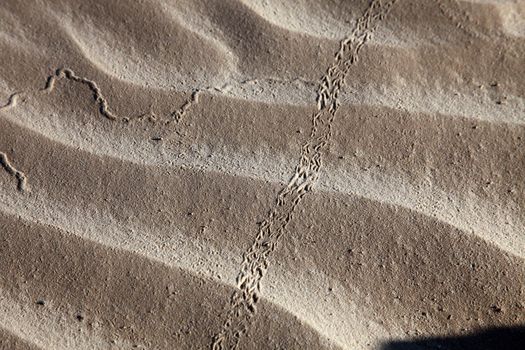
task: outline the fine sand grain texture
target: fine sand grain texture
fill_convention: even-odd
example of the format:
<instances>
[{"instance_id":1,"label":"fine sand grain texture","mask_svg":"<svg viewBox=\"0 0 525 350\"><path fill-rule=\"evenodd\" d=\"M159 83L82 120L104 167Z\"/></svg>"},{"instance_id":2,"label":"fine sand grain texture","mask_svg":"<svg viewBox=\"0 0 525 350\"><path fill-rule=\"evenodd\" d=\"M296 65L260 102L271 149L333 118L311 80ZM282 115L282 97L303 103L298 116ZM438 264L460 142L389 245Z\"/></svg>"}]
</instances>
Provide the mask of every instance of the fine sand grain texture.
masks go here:
<instances>
[{"instance_id":1,"label":"fine sand grain texture","mask_svg":"<svg viewBox=\"0 0 525 350\"><path fill-rule=\"evenodd\" d=\"M343 350L471 349L505 350L505 334L521 337L525 326L525 8L524 0L293 0L155 0L133 1L72 0L2 0L0 12L0 350L23 349L333 349Z\"/></svg>"}]
</instances>

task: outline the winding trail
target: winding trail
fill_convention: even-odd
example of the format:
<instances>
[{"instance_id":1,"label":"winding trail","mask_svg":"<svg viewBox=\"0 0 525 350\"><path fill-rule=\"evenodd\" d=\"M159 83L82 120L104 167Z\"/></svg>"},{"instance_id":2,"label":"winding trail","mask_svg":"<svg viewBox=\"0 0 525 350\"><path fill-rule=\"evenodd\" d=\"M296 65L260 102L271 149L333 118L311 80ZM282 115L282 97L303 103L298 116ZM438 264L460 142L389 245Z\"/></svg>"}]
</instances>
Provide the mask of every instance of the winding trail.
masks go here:
<instances>
[{"instance_id":1,"label":"winding trail","mask_svg":"<svg viewBox=\"0 0 525 350\"><path fill-rule=\"evenodd\" d=\"M95 81L89 79L78 75L72 70L68 68L58 68L54 73L47 78L44 88L35 91L27 92L17 92L10 95L6 104L0 107L0 109L8 109L16 107L20 99L23 99L41 93L49 93L54 91L57 80L63 79L74 82L80 83L87 86L93 94L94 101L98 105L100 114L111 121L118 121L119 119L124 122L128 122L133 119L139 119L145 116L143 115L132 117L119 117L110 109L108 101L103 95L101 90ZM183 105L166 116L171 121L178 123L193 105L198 102L198 95L202 90L194 90L187 101Z\"/></svg>"},{"instance_id":2,"label":"winding trail","mask_svg":"<svg viewBox=\"0 0 525 350\"><path fill-rule=\"evenodd\" d=\"M48 77L45 87L42 91L50 92L54 89L55 81L58 79L65 78L69 80L81 83L87 85L92 92L93 92L93 96L96 102L99 106L100 113L108 119L112 120L116 120L117 118L109 109L107 100L102 94L100 89L97 84L93 81L83 77L78 76L70 69L65 69L61 68L56 70L55 74Z\"/></svg>"},{"instance_id":3,"label":"winding trail","mask_svg":"<svg viewBox=\"0 0 525 350\"><path fill-rule=\"evenodd\" d=\"M386 15L396 0L383 1L379 0L372 0L363 14L356 22L355 28L347 39L341 41L339 50L335 56L335 62L329 67L318 88L317 111L312 118L312 127L309 139L303 146L300 160L293 175L288 183L279 193L275 205L261 225L253 243L243 255L243 259L237 279L237 289L231 297L224 322L220 331L213 337L212 350L236 349L243 334L247 332L252 318L256 312L256 304L259 298L260 284L268 268L268 260L270 255L276 248L279 239L292 219L293 213L303 197L311 191L319 176L320 169L322 165L322 153L328 148L332 133L332 126L340 103L339 96L345 84L345 80L351 66L358 61L358 55L361 49L370 38L377 25Z\"/></svg>"},{"instance_id":4,"label":"winding trail","mask_svg":"<svg viewBox=\"0 0 525 350\"><path fill-rule=\"evenodd\" d=\"M18 182L17 187L20 192L24 192L27 191L27 178L25 174L14 167L9 160L9 159L5 153L1 152L0 153L0 166L2 166L6 171L9 175L14 176L17 180Z\"/></svg>"}]
</instances>

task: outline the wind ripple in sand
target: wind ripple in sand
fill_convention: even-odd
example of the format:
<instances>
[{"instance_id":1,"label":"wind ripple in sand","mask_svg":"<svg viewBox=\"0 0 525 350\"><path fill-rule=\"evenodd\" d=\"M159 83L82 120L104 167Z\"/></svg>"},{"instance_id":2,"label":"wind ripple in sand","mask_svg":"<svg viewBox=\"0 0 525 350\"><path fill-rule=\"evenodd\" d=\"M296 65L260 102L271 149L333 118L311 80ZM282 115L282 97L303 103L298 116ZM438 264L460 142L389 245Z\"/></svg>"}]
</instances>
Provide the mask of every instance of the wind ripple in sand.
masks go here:
<instances>
[{"instance_id":1,"label":"wind ripple in sand","mask_svg":"<svg viewBox=\"0 0 525 350\"><path fill-rule=\"evenodd\" d=\"M294 6L271 0L257 5L243 0L161 2L156 0L130 4L54 0L35 4L32 10L9 0L0 5L1 86L3 100L0 140L5 189L0 196L1 211L31 227L45 224L39 235L27 236L28 246L57 227L67 233L49 240L58 260L69 255L67 235L78 236L88 247L105 244L104 256L120 258L125 250L133 253L126 265L143 256L146 264L155 261L203 275L192 287L200 293L208 278L217 281L219 273L233 282L242 246L252 243L241 234L255 228L240 224L244 207L234 216L229 209L241 203L237 190L259 202L287 181L308 120L295 119L296 106L315 109L315 81L331 58L324 54L337 43L358 5L347 3L348 13L330 3L301 1L290 14L281 12ZM520 320L519 303L524 241L523 207L518 194L503 191L522 191L511 179L523 165L516 157L524 109L520 62L523 35L520 7L511 3L436 1L430 2L400 1L382 32L381 40L363 49L360 64L352 67L349 93L331 89L338 79L326 79L328 94L318 93L320 109L337 93L342 106L365 106L363 115L342 115L345 123L372 119L374 108L395 121L384 124L388 142L364 131L349 137L374 142L367 157L373 158L375 148L391 146L391 158L407 151L390 138L408 139L403 118L414 118L417 134L431 125L440 141L422 150L425 163L394 163L390 168L363 169L357 158L338 162L331 158L352 153L354 143L337 143L346 124L334 124L337 153L328 150L329 137L306 144L301 166L290 183L292 191L311 193L296 210L302 218L280 226L279 219L272 219L278 236L286 227L295 233L271 254L280 263L264 274L267 282L258 293L258 278L245 274L265 307L258 307L256 322L260 322L243 341L299 349L293 338L322 340L318 348L375 348L379 337L404 336L415 327L424 334L461 331L482 325L507 324ZM183 336L164 330L201 313L219 329L218 310L225 295L231 292L222 279L210 285L222 292L183 300L191 309L177 322L169 322L160 311L156 330L148 331L150 325L131 320L149 316L151 311L124 307L122 318L139 327L129 333L106 323L87 339L61 318L62 311L43 317L47 324L61 324L64 328L47 329L30 316L31 302L7 299L2 291L0 305L6 311L0 326L16 336L46 348L105 348L103 333L109 330L131 337L138 332L162 348L177 336L182 348L196 347L184 339L208 341L205 320L188 325ZM497 131L463 139L457 150L498 155L515 165L516 171L488 156L486 165L467 170L447 166L436 153L457 147L443 130L463 130L466 124ZM179 228L185 222L178 212L186 210L186 203L232 221L232 226L209 235ZM200 185L212 183L223 193L231 189L222 183L239 184L224 201L238 200L216 211L202 197L179 198L177 191L201 194ZM159 121L174 120L177 124L164 129L135 111L171 101L171 91L188 93L178 107L166 106ZM177 224L161 228L144 218L164 205ZM449 187L414 173L422 169L431 171L454 172ZM70 264L55 271L67 275L89 264L89 259L65 260ZM19 190L24 188L26 176L17 169L23 170L38 191L17 194L9 176L17 178ZM478 169L487 180L510 181L508 186L478 188ZM57 71L48 82L48 95L34 90L53 67L72 67ZM86 203L103 203L98 196L114 201L109 209L85 208ZM113 119L138 121L125 127L107 120L92 118L94 113ZM119 193L115 181L136 184L133 193ZM89 183L82 175L69 178L72 166L97 179ZM170 201L156 203L152 194L172 193ZM150 296L165 286L153 282L143 295ZM199 139L189 150L176 147L194 137ZM505 141L483 144L484 138L496 135ZM160 131L178 134L169 139L150 134ZM358 203L351 211L340 211L341 203ZM20 266L14 258L4 265L16 272ZM242 118L242 107L261 108ZM0 241L10 253L14 238ZM322 116L313 120L320 122L320 135L327 129ZM446 318L447 306L457 312L452 320ZM163 182L155 176L159 169L167 170ZM90 277L95 286L103 277L95 273ZM447 283L460 298L448 297ZM318 192L309 191L319 174ZM281 112L295 122L272 117ZM126 282L135 286L138 270ZM490 8L497 9L498 16L487 16ZM504 153L489 148L503 144ZM421 240L413 226L425 231ZM22 244L21 256L32 252ZM125 213L136 219L113 218ZM417 257L408 266L406 254ZM403 300L391 296L401 290ZM49 171L51 164L58 164L57 171ZM39 156L51 163L41 165ZM343 219L352 216L351 226Z\"/></svg>"},{"instance_id":2,"label":"wind ripple in sand","mask_svg":"<svg viewBox=\"0 0 525 350\"><path fill-rule=\"evenodd\" d=\"M182 269L202 278L212 279L216 284L226 284L232 289L236 287L232 282L236 272L235 258L240 252L225 253L201 241L190 241L175 228L171 228L172 235L164 238L161 232L155 232L139 224L119 222L107 214L78 208L74 210L49 201L44 193L35 192L23 202L4 194L0 195L0 211L13 217L17 217L29 223L53 228L103 246L129 252L166 265L172 268ZM286 286L286 288L276 290L261 298L262 302L275 304L278 308L296 317L317 332L322 337L330 334L331 338L342 346L346 343L364 343L373 339L366 336L365 327L362 331L363 339L338 339L342 336L334 331L330 319L325 318L328 313L339 318L341 324L354 328L363 328L364 314L354 306L344 305L339 310L326 305L319 309L297 308L296 305L306 305L314 296ZM40 332L49 332L51 327L65 327L59 316L49 314L50 318L47 323L31 330L32 334L40 333L36 338L46 342L43 348L50 348L49 341L55 341L53 348L68 349L61 344L65 339L59 335L70 331L66 329L59 330L51 329L52 337ZM77 339L78 349L91 348L105 348L103 338L97 340ZM322 289L323 282L310 279L306 280L297 279L298 283L305 285L311 290ZM10 329L21 334L21 339L31 339L27 331L12 325L7 317L0 324L11 324ZM9 312L14 318L30 316L19 310L15 311L16 305L8 302L5 307L14 308ZM374 339L385 333L380 326L371 321L366 326L376 330ZM138 233L132 238L129 233Z\"/></svg>"},{"instance_id":3,"label":"wind ripple in sand","mask_svg":"<svg viewBox=\"0 0 525 350\"><path fill-rule=\"evenodd\" d=\"M466 233L473 232L506 251L518 256L524 256L523 235L518 234L525 226L519 219L514 219L519 210L507 204L503 207L479 199L474 195L467 195L450 193L436 187L414 183L400 169L395 176L361 170L357 167L350 164L342 167L329 164L330 170L322 173L331 180L320 180L319 190L339 192L358 196L406 208L437 219L457 227ZM158 165L188 168L198 171L215 172L275 183L285 182L290 161L288 157L275 158L274 154L235 152L227 149L214 151L212 159L207 149L195 145L190 152L173 149L166 145L154 145L144 140L131 141L124 136L116 134L114 138L108 138L101 135L89 134L89 140L79 135L72 127L56 123L44 117L37 111L26 110L25 114L32 117L24 121L9 114L4 116L17 124L35 131L58 143L74 148L80 148L100 156L108 156L137 164ZM463 211L465 215L458 215L458 211Z\"/></svg>"},{"instance_id":4,"label":"wind ripple in sand","mask_svg":"<svg viewBox=\"0 0 525 350\"><path fill-rule=\"evenodd\" d=\"M445 77L449 72L439 72L440 81L437 85L435 81L413 81L413 77L404 77L396 72L397 60L393 60L390 67L389 60L385 59L381 63L388 66L382 79L394 80L399 79L397 84L379 84L371 82L365 85L357 83L355 92L342 93L341 103L384 105L415 111L446 114L496 122L523 123L525 108L522 95L513 91L501 91L500 96L494 97L459 86L452 80L455 76ZM180 77L170 79L162 86L189 92L204 91L223 94L230 97L284 104L308 105L312 98L315 78L311 78L293 75L283 79L276 74L272 77L251 72L238 72L236 68L225 68L225 76L213 82L209 81L209 71L204 82L201 77L195 79L201 82L191 82L184 77L185 72L180 72ZM84 59L92 64L93 68L109 76L129 83L148 88L154 87L155 81L166 76L166 69L156 72L149 72L145 69L133 67L126 64L114 64L114 60L105 65L95 60L107 56L93 53L95 40L85 40L80 43L77 39L77 35L84 36L97 30L98 24L94 23L81 32L71 25L63 29L65 40L72 40L81 50ZM392 51L389 55L400 56L399 60L416 65L421 65L427 70L439 64L430 57L422 56L430 47L423 36L410 49L396 46L387 49L385 45L371 44L387 52ZM206 22L208 27L213 26L211 19L200 13L201 9L195 4L179 4L169 11L173 16L186 18L192 30L201 28L201 24ZM78 24L87 25L72 18L72 14L64 10L53 13L54 6L44 9L53 18L66 17ZM449 56L457 49L451 44L439 43ZM236 58L239 54L234 46L227 46L221 52L231 52ZM103 35L99 33L96 41L111 48L115 45L100 39ZM128 66L129 72L123 75L110 67L120 68ZM162 16L161 22L168 22L171 15L162 15L155 12L154 16ZM480 71L473 74L476 80L481 79L484 72ZM83 48L84 42L92 44L93 49ZM420 89L419 82L427 85L425 89ZM118 50L113 56L119 57ZM489 82L479 81L478 85ZM235 59L231 58L225 61L230 62ZM200 20L192 19L196 15Z\"/></svg>"},{"instance_id":5,"label":"wind ripple in sand","mask_svg":"<svg viewBox=\"0 0 525 350\"><path fill-rule=\"evenodd\" d=\"M218 273L222 274L226 271L230 271L227 275L233 280L235 267L231 264L235 259L218 250L211 254L207 248L203 249L195 239L169 239L159 240L154 236L160 236L147 227L135 227L119 222L107 221L112 218L101 211L94 214L81 210L76 214L66 207L61 208L49 201L40 202L31 197L21 201L15 197L6 195L1 201L7 205L2 211L17 215L28 216L28 220L40 222L47 225L58 225L73 230L75 234L80 234L84 237L85 232L89 235L89 239L104 240L108 245L126 248L129 244L129 249L165 261L174 261L170 259L166 260L163 256L173 255L177 257L175 261L169 263L177 265L182 264L193 271L196 267L204 274L214 276ZM325 310L317 310L311 306L307 308L289 309L294 303L288 300L294 300L300 305L308 305L309 297L316 298L292 287L293 298L282 299L289 287L278 289L269 293L265 290L265 295L273 298L285 308L298 315L301 319L327 334L325 328L329 329L334 317L328 317L327 312L331 310L322 303L318 303ZM313 288L310 276L308 283L302 283L296 275L293 280L298 283L297 288L305 284L304 290L322 290L322 284L317 288ZM348 322L348 315L353 313L341 307L334 315L339 315ZM363 316L358 316L355 321L349 322L352 329L362 326ZM352 338L343 339L342 344L349 344L349 340L360 341L355 333ZM334 340L342 336L335 328L335 335ZM364 336L368 332L364 330L356 333ZM196 257L201 250L203 254L201 258ZM220 263L219 267L214 266L215 260ZM112 238L114 232L122 232L116 236ZM42 212L40 208L45 208L49 212ZM197 244L197 247L188 247L193 244ZM169 232L177 232L172 228ZM171 246L175 249L165 249ZM323 316L327 318L322 323ZM316 320L312 324L309 320ZM232 251L233 256L238 254ZM275 285L273 280L271 286ZM36 217L34 213L39 213ZM376 331L376 335L381 334Z\"/></svg>"}]
</instances>

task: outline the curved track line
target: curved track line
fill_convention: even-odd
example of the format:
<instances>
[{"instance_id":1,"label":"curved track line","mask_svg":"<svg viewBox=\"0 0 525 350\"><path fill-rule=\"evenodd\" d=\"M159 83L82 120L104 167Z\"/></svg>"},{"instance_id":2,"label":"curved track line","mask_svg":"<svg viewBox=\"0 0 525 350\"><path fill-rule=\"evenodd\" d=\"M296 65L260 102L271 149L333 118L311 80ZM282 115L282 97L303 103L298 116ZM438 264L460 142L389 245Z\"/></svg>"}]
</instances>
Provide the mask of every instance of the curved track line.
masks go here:
<instances>
[{"instance_id":1,"label":"curved track line","mask_svg":"<svg viewBox=\"0 0 525 350\"><path fill-rule=\"evenodd\" d=\"M61 68L56 70L55 74L48 77L45 87L41 91L49 92L53 91L55 84L56 79L66 79L77 82L87 85L92 92L96 103L98 104L101 115L111 120L115 120L118 118L108 109L108 103L106 99L102 94L100 89L97 84L93 81L83 77L78 76L70 69Z\"/></svg>"},{"instance_id":2,"label":"curved track line","mask_svg":"<svg viewBox=\"0 0 525 350\"><path fill-rule=\"evenodd\" d=\"M60 68L47 78L44 88L30 92L17 92L10 95L8 101L5 105L0 107L0 109L4 109L13 108L17 106L20 97L27 96L27 97L35 95L38 93L49 93L55 90L56 80L64 79L71 81L80 83L87 86L93 94L94 101L98 105L100 114L111 121L115 121L120 120L124 122L128 122L133 119L141 119L145 115L141 115L134 117L119 117L110 110L108 101L107 100L102 93L96 82L87 78L76 75L74 71L68 68ZM181 107L170 113L165 118L169 120L173 120L178 123L187 112L191 108L193 104L198 103L198 95L202 90L195 90L191 95L191 96Z\"/></svg>"},{"instance_id":3,"label":"curved track line","mask_svg":"<svg viewBox=\"0 0 525 350\"><path fill-rule=\"evenodd\" d=\"M2 166L6 171L9 175L13 176L17 179L18 183L17 187L20 192L25 192L27 189L27 179L26 175L22 172L13 167L6 154L2 152L0 152L0 166Z\"/></svg>"},{"instance_id":4,"label":"curved track line","mask_svg":"<svg viewBox=\"0 0 525 350\"><path fill-rule=\"evenodd\" d=\"M256 304L259 298L260 283L268 268L268 258L275 249L279 239L292 219L293 212L306 193L310 192L317 180L322 163L322 153L328 148L332 133L332 125L337 111L340 104L339 95L345 84L345 78L351 67L358 59L358 54L362 47L371 37L372 33L377 25L389 11L396 0L390 0L383 3L379 0L372 0L369 6L361 17L357 20L356 25L350 36L341 42L339 51L335 54L335 61L321 80L318 90L317 107L318 111L313 115L311 132L309 140L303 145L300 161L293 176L285 187L279 192L276 204L267 217L261 224L254 242L244 254L237 280L238 289L233 293L222 329L213 337L212 350L236 349L242 336L247 330L256 311Z\"/></svg>"},{"instance_id":5,"label":"curved track line","mask_svg":"<svg viewBox=\"0 0 525 350\"><path fill-rule=\"evenodd\" d=\"M10 95L6 104L0 107L0 109L7 109L15 107L17 105L19 97L21 96L21 93L17 92L15 92Z\"/></svg>"}]
</instances>

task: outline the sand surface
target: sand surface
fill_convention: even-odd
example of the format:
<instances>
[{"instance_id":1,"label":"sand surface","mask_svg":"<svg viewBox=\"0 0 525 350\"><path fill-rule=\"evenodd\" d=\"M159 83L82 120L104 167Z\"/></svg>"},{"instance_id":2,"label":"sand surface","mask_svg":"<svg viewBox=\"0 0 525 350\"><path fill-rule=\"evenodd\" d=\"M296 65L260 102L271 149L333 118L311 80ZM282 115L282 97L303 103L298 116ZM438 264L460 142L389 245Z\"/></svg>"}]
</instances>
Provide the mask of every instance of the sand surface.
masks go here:
<instances>
[{"instance_id":1,"label":"sand surface","mask_svg":"<svg viewBox=\"0 0 525 350\"><path fill-rule=\"evenodd\" d=\"M521 0L420 1L412 0L286 0L155 0L133 1L64 0L39 1L2 0L0 12L0 349L384 349L390 342L465 335L487 328L525 325L525 2Z\"/></svg>"}]
</instances>

